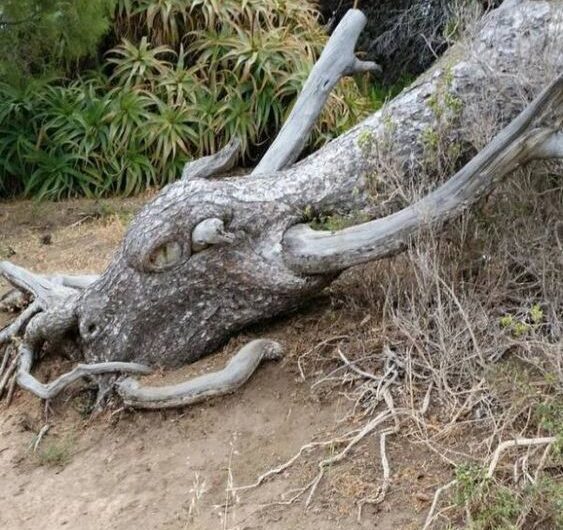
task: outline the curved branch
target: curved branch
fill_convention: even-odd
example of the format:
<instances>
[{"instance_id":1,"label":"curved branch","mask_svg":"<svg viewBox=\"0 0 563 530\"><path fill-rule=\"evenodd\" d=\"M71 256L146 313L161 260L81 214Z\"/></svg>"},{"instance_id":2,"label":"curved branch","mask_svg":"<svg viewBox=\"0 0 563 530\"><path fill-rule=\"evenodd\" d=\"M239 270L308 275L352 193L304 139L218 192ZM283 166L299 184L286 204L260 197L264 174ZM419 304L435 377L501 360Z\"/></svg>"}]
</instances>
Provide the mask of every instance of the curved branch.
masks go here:
<instances>
[{"instance_id":1,"label":"curved branch","mask_svg":"<svg viewBox=\"0 0 563 530\"><path fill-rule=\"evenodd\" d=\"M409 237L421 228L443 222L456 216L489 192L499 180L522 164L534 159L563 155L563 132L545 128L529 130L530 125L552 107L558 108L563 102L563 74L549 84L523 112L493 139L491 143L448 181L426 196L408 207L386 217L334 232L312 230L307 224L294 225L285 233L283 242L285 262L295 271L307 274L324 274L343 270L349 267L396 254L404 249Z\"/></svg>"},{"instance_id":2,"label":"curved branch","mask_svg":"<svg viewBox=\"0 0 563 530\"><path fill-rule=\"evenodd\" d=\"M151 372L151 368L137 363L115 362L109 362L93 364L79 364L72 370L60 376L53 381L47 384L43 384L30 374L34 355L32 349L25 343L20 346L19 353L19 363L17 375L17 382L20 387L29 391L40 398L46 400L54 397L71 384L84 377L112 373L124 373L147 374Z\"/></svg>"},{"instance_id":3,"label":"curved branch","mask_svg":"<svg viewBox=\"0 0 563 530\"><path fill-rule=\"evenodd\" d=\"M32 273L24 268L7 261L2 261L0 264L0 275L4 276L6 280L18 289L33 295L36 301L45 309L53 306L58 303L64 302L76 294L76 289L70 287L64 283L71 277L61 276L50 277ZM89 278L89 285L94 277L80 277L81 279Z\"/></svg>"},{"instance_id":4,"label":"curved branch","mask_svg":"<svg viewBox=\"0 0 563 530\"><path fill-rule=\"evenodd\" d=\"M378 71L382 70L376 63L361 61L356 58L354 51L358 39L367 22L365 15L357 9L352 9L347 12L330 38L318 61L313 68L287 120L277 137L252 174L266 173L278 171L292 164L297 158L306 144L308 136L323 108L333 88L342 77L368 71Z\"/></svg>"},{"instance_id":5,"label":"curved branch","mask_svg":"<svg viewBox=\"0 0 563 530\"><path fill-rule=\"evenodd\" d=\"M232 393L246 382L264 359L279 359L282 353L282 348L280 344L271 340L261 339L253 341L241 348L222 370L203 375L179 384L159 387L141 386L135 379L129 378L118 383L117 390L126 405L138 408L157 409L179 407L199 402L212 397Z\"/></svg>"}]
</instances>

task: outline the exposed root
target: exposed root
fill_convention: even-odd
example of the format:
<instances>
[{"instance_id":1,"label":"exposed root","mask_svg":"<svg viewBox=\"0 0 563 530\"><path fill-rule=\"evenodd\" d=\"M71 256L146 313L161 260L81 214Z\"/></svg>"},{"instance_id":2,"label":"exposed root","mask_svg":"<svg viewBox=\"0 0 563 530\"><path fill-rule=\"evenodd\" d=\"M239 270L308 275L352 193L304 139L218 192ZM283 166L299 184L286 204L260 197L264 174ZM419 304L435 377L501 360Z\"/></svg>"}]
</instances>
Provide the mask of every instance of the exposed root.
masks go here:
<instances>
[{"instance_id":1,"label":"exposed root","mask_svg":"<svg viewBox=\"0 0 563 530\"><path fill-rule=\"evenodd\" d=\"M385 390L384 397L389 410L395 423L394 427L382 431L380 435L380 452L381 464L383 471L383 482L375 496L366 498L359 501L358 506L358 522L361 520L363 507L366 504L377 505L384 501L391 483L391 472L389 462L386 451L386 440L388 435L395 434L399 431L400 425L397 414L395 410L394 403L391 393L387 390Z\"/></svg>"},{"instance_id":2,"label":"exposed root","mask_svg":"<svg viewBox=\"0 0 563 530\"><path fill-rule=\"evenodd\" d=\"M66 302L77 294L77 289L64 285L64 276L54 276L53 278L33 273L22 267L6 261L0 263L0 274L6 278L8 282L18 289L32 295L36 303L38 303L41 309L45 310Z\"/></svg>"},{"instance_id":3,"label":"exposed root","mask_svg":"<svg viewBox=\"0 0 563 530\"><path fill-rule=\"evenodd\" d=\"M302 379L305 382L306 378L304 371L303 364L304 360L314 352L335 341L343 340L349 337L346 335L338 335L326 339L320 342L308 351L300 355L297 361L298 368Z\"/></svg>"},{"instance_id":4,"label":"exposed root","mask_svg":"<svg viewBox=\"0 0 563 530\"><path fill-rule=\"evenodd\" d=\"M504 451L512 447L542 445L555 443L556 439L555 435L550 437L528 438L519 438L503 442L498 445L494 453L487 471L486 477L491 479L497 466L500 458Z\"/></svg>"},{"instance_id":5,"label":"exposed root","mask_svg":"<svg viewBox=\"0 0 563 530\"><path fill-rule=\"evenodd\" d=\"M14 373L14 375L12 375L11 379L8 385L8 390L6 400L6 406L9 407L12 401L17 381L17 377Z\"/></svg>"},{"instance_id":6,"label":"exposed root","mask_svg":"<svg viewBox=\"0 0 563 530\"><path fill-rule=\"evenodd\" d=\"M51 426L49 424L45 424L41 429L30 445L30 449L32 449L34 453L36 453L42 440L46 434L47 434L50 429Z\"/></svg>"},{"instance_id":7,"label":"exposed root","mask_svg":"<svg viewBox=\"0 0 563 530\"><path fill-rule=\"evenodd\" d=\"M11 351L10 347L6 346L4 349L4 354L2 360L0 364L0 376L1 378L7 366L11 355Z\"/></svg>"},{"instance_id":8,"label":"exposed root","mask_svg":"<svg viewBox=\"0 0 563 530\"><path fill-rule=\"evenodd\" d=\"M45 400L52 399L69 385L84 377L93 376L110 373L127 373L146 374L150 373L153 369L137 363L111 362L91 364L79 364L72 370L60 376L55 380L47 384L42 384L30 373L33 360L33 353L25 343L20 348L20 358L17 379L18 385L22 388Z\"/></svg>"},{"instance_id":9,"label":"exposed root","mask_svg":"<svg viewBox=\"0 0 563 530\"><path fill-rule=\"evenodd\" d=\"M0 381L0 399L6 387L15 373L18 365L18 358L16 355L12 360L7 370L4 375Z\"/></svg>"},{"instance_id":10,"label":"exposed root","mask_svg":"<svg viewBox=\"0 0 563 530\"><path fill-rule=\"evenodd\" d=\"M127 406L142 408L157 409L179 407L199 402L212 397L232 393L246 382L264 359L279 359L282 353L282 348L280 344L271 340L261 339L251 342L243 347L239 351L222 370L206 374L179 384L159 387L142 386L134 379L130 378L120 381L117 385L117 391Z\"/></svg>"},{"instance_id":11,"label":"exposed root","mask_svg":"<svg viewBox=\"0 0 563 530\"><path fill-rule=\"evenodd\" d=\"M39 303L33 302L10 324L7 327L0 331L0 346L8 342L20 333L34 316L42 310Z\"/></svg>"},{"instance_id":12,"label":"exposed root","mask_svg":"<svg viewBox=\"0 0 563 530\"><path fill-rule=\"evenodd\" d=\"M304 453L318 447L322 447L331 446L351 440L345 436L335 440L331 440L320 442L312 442L302 446L296 454L284 463L277 467L271 469L260 475L254 483L247 485L233 488L233 491L243 491L253 489L258 487L268 479L283 472L292 466L302 455Z\"/></svg>"},{"instance_id":13,"label":"exposed root","mask_svg":"<svg viewBox=\"0 0 563 530\"><path fill-rule=\"evenodd\" d=\"M385 375L381 378L360 369L350 362L338 348L339 357L345 362L345 367L369 381L374 382L378 385L381 397L385 400L387 408L365 424L362 428L351 431L341 437L321 442L312 442L301 447L297 453L283 464L267 471L258 477L256 481L249 485L233 488L236 492L256 488L269 478L279 474L291 467L305 452L315 448L347 444L338 454L322 460L318 464L318 472L314 478L303 487L286 492L285 496L292 494L290 498L277 501L272 504L289 505L296 501L308 492L305 502L306 508L310 506L317 490L328 468L343 461L356 446L365 438L372 433L382 424L391 419L394 421L394 427L382 431L380 439L381 458L383 470L383 485L375 498L360 501L359 514L361 518L361 509L364 504L371 502L380 502L384 499L390 484L390 467L386 452L386 439L388 435L398 432L400 425L391 394L388 387L398 376L396 366L391 370L392 362L386 363Z\"/></svg>"},{"instance_id":14,"label":"exposed root","mask_svg":"<svg viewBox=\"0 0 563 530\"><path fill-rule=\"evenodd\" d=\"M436 490L431 507L428 514L424 525L423 530L428 530L434 522L435 517L435 513L440 497L443 493L451 488L457 484L457 480L452 480L452 481L442 486Z\"/></svg>"},{"instance_id":15,"label":"exposed root","mask_svg":"<svg viewBox=\"0 0 563 530\"><path fill-rule=\"evenodd\" d=\"M386 451L386 439L388 435L394 433L394 429L387 429L389 430L382 431L380 435L380 450L381 464L383 471L383 482L375 496L363 498L358 503L358 522L361 522L363 508L366 504L377 505L384 501L390 485L390 473L391 475L390 467Z\"/></svg>"},{"instance_id":16,"label":"exposed root","mask_svg":"<svg viewBox=\"0 0 563 530\"><path fill-rule=\"evenodd\" d=\"M119 374L107 374L97 377L97 383L98 389L95 402L92 408L91 416L95 416L104 409L113 393L115 388L115 384L119 377Z\"/></svg>"},{"instance_id":17,"label":"exposed root","mask_svg":"<svg viewBox=\"0 0 563 530\"><path fill-rule=\"evenodd\" d=\"M551 446L556 440L555 436L549 437L527 438L519 438L502 442L498 445L493 454L485 476L486 479L491 479L498 465L501 456L507 449L515 447L527 447L545 445L547 446L541 457L533 478L526 470L527 466L526 462L528 458L525 458L521 465L523 469L523 473L531 483L537 482L541 470L545 464ZM433 524L437 514L435 514L438 504L441 495L458 483L456 478L436 490L431 507L427 516L423 530L428 530ZM515 461L515 468L519 464L520 460ZM471 514L467 513L468 518L471 519ZM522 514L524 519L526 514ZM517 475L514 480L517 481Z\"/></svg>"},{"instance_id":18,"label":"exposed root","mask_svg":"<svg viewBox=\"0 0 563 530\"><path fill-rule=\"evenodd\" d=\"M34 358L46 341L55 345L76 322L74 301L78 290L86 287L96 280L95 276L70 276L58 275L49 277L35 274L8 262L0 262L0 273L15 287L32 295L35 300L16 320L0 333L0 346L11 341L28 326L18 352L19 360L14 358L6 372L5 370L10 357L8 350L4 355L0 372L0 398L5 388L9 384L9 400L13 394L15 383L44 400L52 399L67 387L84 377L93 377L110 374L149 374L152 369L137 363L109 362L94 364L79 364L71 371L46 384L39 382L31 373ZM178 407L198 402L213 396L223 395L234 391L247 381L263 359L276 359L281 356L282 348L277 342L266 340L256 340L241 349L223 370L202 376L178 385L159 387L141 387L138 382L130 378L118 381L114 378L98 377L99 391L94 410L98 410L115 387L127 406L143 408L163 408Z\"/></svg>"},{"instance_id":19,"label":"exposed root","mask_svg":"<svg viewBox=\"0 0 563 530\"><path fill-rule=\"evenodd\" d=\"M28 298L25 293L17 289L12 289L0 297L0 311L5 312L14 312L18 311L22 309L26 306L28 302Z\"/></svg>"}]
</instances>

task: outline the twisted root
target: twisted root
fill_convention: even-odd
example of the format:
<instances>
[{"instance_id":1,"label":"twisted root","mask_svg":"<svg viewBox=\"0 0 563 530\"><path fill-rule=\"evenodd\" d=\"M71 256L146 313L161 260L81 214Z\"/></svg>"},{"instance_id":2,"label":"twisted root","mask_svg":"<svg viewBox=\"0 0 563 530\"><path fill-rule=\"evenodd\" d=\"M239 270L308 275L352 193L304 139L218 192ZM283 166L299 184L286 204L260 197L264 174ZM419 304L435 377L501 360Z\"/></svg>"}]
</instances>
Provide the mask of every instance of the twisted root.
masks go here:
<instances>
[{"instance_id":1,"label":"twisted root","mask_svg":"<svg viewBox=\"0 0 563 530\"><path fill-rule=\"evenodd\" d=\"M271 340L259 339L251 342L241 348L222 370L203 375L176 385L158 387L142 386L135 380L130 377L117 383L117 391L127 406L139 408L156 409L180 407L200 402L209 398L232 393L246 382L264 359L279 359L282 354L282 348L280 344Z\"/></svg>"},{"instance_id":2,"label":"twisted root","mask_svg":"<svg viewBox=\"0 0 563 530\"><path fill-rule=\"evenodd\" d=\"M8 262L0 262L0 272L16 289L32 296L33 302L8 326L0 332L0 348L23 334L23 339L14 358L10 362L10 353L7 349L0 368L0 396L7 385L12 391L16 382L22 388L45 400L52 399L68 386L85 377L98 379L99 384L107 386L107 378L99 377L107 374L149 374L152 368L137 363L121 362L108 362L93 364L79 364L70 371L47 383L41 383L31 373L33 365L45 343L56 347L71 330L77 328L75 301L80 290L87 287L96 280L96 276L67 276L63 275L47 276L32 273L23 268ZM118 379L112 383L125 404L131 407L153 409L179 407L199 402L209 398L234 392L246 382L264 359L280 359L282 352L282 345L270 340L254 340L242 348L223 369L174 385L160 387L142 386L133 378Z\"/></svg>"}]
</instances>

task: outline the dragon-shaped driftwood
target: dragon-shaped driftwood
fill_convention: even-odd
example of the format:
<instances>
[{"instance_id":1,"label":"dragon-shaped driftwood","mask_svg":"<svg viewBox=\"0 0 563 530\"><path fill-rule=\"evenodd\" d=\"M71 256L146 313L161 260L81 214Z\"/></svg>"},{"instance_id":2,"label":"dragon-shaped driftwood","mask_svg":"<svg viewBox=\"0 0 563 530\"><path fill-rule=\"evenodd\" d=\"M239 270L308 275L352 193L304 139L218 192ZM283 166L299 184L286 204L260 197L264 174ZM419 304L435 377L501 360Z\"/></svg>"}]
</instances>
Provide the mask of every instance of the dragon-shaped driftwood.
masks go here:
<instances>
[{"instance_id":1,"label":"dragon-shaped driftwood","mask_svg":"<svg viewBox=\"0 0 563 530\"><path fill-rule=\"evenodd\" d=\"M110 381L127 405L148 408L179 406L235 390L247 380L262 360L280 356L282 346L270 340L256 340L241 349L223 370L169 387L144 387L131 376L148 373L153 367L172 367L192 362L220 347L225 340L250 323L288 311L320 291L348 267L400 253L416 230L448 221L490 192L501 179L530 160L563 157L563 135L557 117L563 102L563 76L557 76L489 144L449 180L418 201L394 213L338 231L314 231L306 222L306 212L373 212L373 198L367 191L369 178L377 163L377 149L364 149L366 137L373 146L386 135L392 135L396 158L407 162L421 152L420 133L435 121L428 101L449 76L452 91L461 102L470 100L488 68L508 70L522 66L522 33L526 31L527 54L537 53L545 36L562 37L554 18L563 12L562 2L515 1L489 15L472 43L478 53L467 54L446 67L444 61L359 126L301 162L294 165L331 90L342 76L379 69L376 64L359 60L354 53L355 43L367 20L359 10L350 10L332 35L281 132L256 169L247 177L210 178L232 167L239 155L239 143L234 139L221 152L186 165L181 180L164 188L135 218L113 260L100 276L37 275L9 262L0 262L0 273L17 289L4 297L7 306L23 293L30 303L12 323L0 333L0 345L17 344L17 356L3 355L0 390L12 376L20 387L48 400L72 383L86 376L108 383L107 374L116 374ZM41 384L31 373L42 352L60 352L82 363L49 384ZM554 53L552 64L559 69L562 53Z\"/></svg>"}]
</instances>

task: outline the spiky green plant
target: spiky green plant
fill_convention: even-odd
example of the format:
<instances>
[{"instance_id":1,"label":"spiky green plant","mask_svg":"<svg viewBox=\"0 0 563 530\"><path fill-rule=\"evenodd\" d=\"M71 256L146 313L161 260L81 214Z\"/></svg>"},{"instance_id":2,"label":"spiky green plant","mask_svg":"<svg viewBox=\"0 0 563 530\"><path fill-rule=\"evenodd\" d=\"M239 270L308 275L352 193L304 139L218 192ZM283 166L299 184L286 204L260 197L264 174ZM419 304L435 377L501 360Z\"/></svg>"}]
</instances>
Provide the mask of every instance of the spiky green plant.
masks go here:
<instances>
[{"instance_id":1,"label":"spiky green plant","mask_svg":"<svg viewBox=\"0 0 563 530\"><path fill-rule=\"evenodd\" d=\"M73 81L60 79L16 92L10 85L0 84L0 194L23 191L38 198L57 198L74 195L132 194L150 186L160 186L177 178L186 160L213 153L235 136L241 138L245 156L250 157L258 145L272 139L286 116L327 39L318 23L314 3L294 0L117 0L113 25L118 44L105 53L104 69ZM347 79L334 92L312 135L311 145L318 145L347 128L368 110L368 100L361 95L354 81Z\"/></svg>"}]
</instances>

